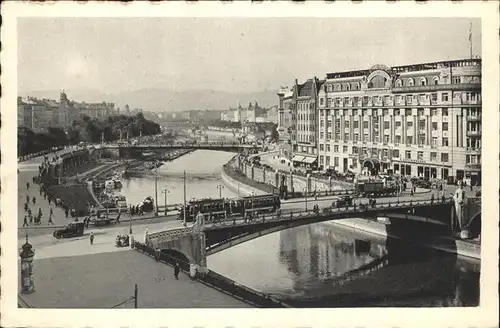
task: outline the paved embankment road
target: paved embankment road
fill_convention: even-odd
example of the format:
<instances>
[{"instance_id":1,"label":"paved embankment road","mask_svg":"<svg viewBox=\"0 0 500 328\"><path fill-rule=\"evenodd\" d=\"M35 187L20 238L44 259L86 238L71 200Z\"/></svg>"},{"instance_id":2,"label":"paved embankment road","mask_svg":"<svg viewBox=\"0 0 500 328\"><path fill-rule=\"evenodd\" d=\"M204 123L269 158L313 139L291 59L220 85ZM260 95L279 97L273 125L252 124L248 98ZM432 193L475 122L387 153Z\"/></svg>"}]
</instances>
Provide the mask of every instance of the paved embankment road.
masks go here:
<instances>
[{"instance_id":1,"label":"paved embankment road","mask_svg":"<svg viewBox=\"0 0 500 328\"><path fill-rule=\"evenodd\" d=\"M181 272L177 281L174 277L172 267L155 261L151 258L129 248L124 248L119 252L107 252L98 254L64 257L55 257L35 260L36 273L34 276L35 280L36 292L22 297L31 307L46 308L110 308L131 298L134 293L134 284L138 284L138 308L241 308L250 306L245 303L191 279L185 274ZM135 302L131 301L116 308L133 308ZM99 235L96 239L97 244L92 246L99 247ZM86 247L91 248L87 243Z\"/></svg>"}]
</instances>

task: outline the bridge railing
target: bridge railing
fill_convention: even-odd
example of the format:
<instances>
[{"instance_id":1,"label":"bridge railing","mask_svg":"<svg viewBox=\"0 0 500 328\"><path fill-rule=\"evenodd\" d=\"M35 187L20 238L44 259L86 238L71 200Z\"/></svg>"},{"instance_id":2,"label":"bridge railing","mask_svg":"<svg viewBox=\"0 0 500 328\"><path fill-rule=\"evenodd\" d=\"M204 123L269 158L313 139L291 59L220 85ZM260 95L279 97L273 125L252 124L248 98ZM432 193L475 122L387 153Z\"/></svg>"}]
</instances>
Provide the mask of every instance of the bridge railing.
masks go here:
<instances>
[{"instance_id":1,"label":"bridge railing","mask_svg":"<svg viewBox=\"0 0 500 328\"><path fill-rule=\"evenodd\" d=\"M333 190L311 191L307 191L309 192L302 191L288 192L287 195L287 199L296 198L306 198L304 197L313 198L317 197L338 196L355 196L359 193L354 189L342 189L340 190Z\"/></svg>"},{"instance_id":2,"label":"bridge railing","mask_svg":"<svg viewBox=\"0 0 500 328\"><path fill-rule=\"evenodd\" d=\"M116 148L135 148L137 149L150 148L205 148L203 147L210 148L235 148L233 147L242 148L256 148L256 146L248 144L241 143L235 142L198 142L194 143L174 143L152 144L146 144L124 145L113 144L109 145L105 145L105 147Z\"/></svg>"},{"instance_id":3,"label":"bridge railing","mask_svg":"<svg viewBox=\"0 0 500 328\"><path fill-rule=\"evenodd\" d=\"M193 232L193 227L189 227L185 228L176 228L163 231L149 234L148 237L148 241L152 243L153 245L157 241L161 239L161 240L165 240L165 239L188 234Z\"/></svg>"},{"instance_id":4,"label":"bridge railing","mask_svg":"<svg viewBox=\"0 0 500 328\"><path fill-rule=\"evenodd\" d=\"M226 220L218 220L205 224L205 228L252 224L273 221L286 221L309 218L317 218L328 217L334 214L346 214L350 215L372 213L376 213L384 210L395 209L411 209L433 205L450 203L449 202L453 199L449 198L443 201L442 199L437 201L432 199L426 200L414 201L386 202L373 205L361 204L354 204L350 206L336 207L326 207L304 211L305 210L274 214L265 214L252 217L243 218L243 217L238 218L234 217Z\"/></svg>"},{"instance_id":5,"label":"bridge railing","mask_svg":"<svg viewBox=\"0 0 500 328\"><path fill-rule=\"evenodd\" d=\"M214 219L213 221L205 223L205 229L229 226L253 224L274 221L286 221L310 218L316 218L320 219L326 217L336 214L354 215L359 214L375 213L386 210L405 209L409 210L430 205L447 204L453 201L453 198L448 198L436 200L430 199L415 201L411 200L407 201L387 202L377 203L372 205L363 203L343 206L339 207L324 207L315 209L285 212L287 213L258 214L246 217L238 216L229 217L225 219ZM188 234L193 232L193 226L185 228L176 228L149 234L147 239L155 246L157 242Z\"/></svg>"}]
</instances>

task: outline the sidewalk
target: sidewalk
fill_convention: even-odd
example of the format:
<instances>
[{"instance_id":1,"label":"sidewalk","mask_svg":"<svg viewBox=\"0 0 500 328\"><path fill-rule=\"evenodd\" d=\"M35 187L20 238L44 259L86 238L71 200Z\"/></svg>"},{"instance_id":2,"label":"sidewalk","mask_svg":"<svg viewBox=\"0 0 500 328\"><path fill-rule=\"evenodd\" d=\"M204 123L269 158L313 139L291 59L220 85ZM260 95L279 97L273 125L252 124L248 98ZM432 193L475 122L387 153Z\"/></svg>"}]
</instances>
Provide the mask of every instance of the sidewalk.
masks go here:
<instances>
[{"instance_id":1,"label":"sidewalk","mask_svg":"<svg viewBox=\"0 0 500 328\"><path fill-rule=\"evenodd\" d=\"M129 226L118 226L104 229L91 227L85 230L83 236L79 237L59 239L55 239L51 234L47 234L31 237L30 236L29 240L36 252L36 259L40 259L58 257L85 255L109 252L116 252L131 249L126 247L122 248L115 246L115 239L118 234L129 234ZM182 227L182 221L175 220L173 221L132 226L133 231L132 235L135 240L143 240L146 227L149 234L170 229ZM90 245L89 236L92 231L95 236L94 245ZM18 249L25 243L25 238L18 238Z\"/></svg>"},{"instance_id":2,"label":"sidewalk","mask_svg":"<svg viewBox=\"0 0 500 328\"><path fill-rule=\"evenodd\" d=\"M37 308L97 308L108 309L129 299L134 295L134 284L138 285L138 308L248 308L249 305L230 296L192 280L182 272L177 281L173 275L173 267L155 261L147 256L129 248L123 248L123 251L108 253L57 258L35 259L35 266L36 270L34 276L36 289L34 293L21 296L30 306ZM134 308L134 300L116 308ZM167 317L164 322L169 322Z\"/></svg>"}]
</instances>

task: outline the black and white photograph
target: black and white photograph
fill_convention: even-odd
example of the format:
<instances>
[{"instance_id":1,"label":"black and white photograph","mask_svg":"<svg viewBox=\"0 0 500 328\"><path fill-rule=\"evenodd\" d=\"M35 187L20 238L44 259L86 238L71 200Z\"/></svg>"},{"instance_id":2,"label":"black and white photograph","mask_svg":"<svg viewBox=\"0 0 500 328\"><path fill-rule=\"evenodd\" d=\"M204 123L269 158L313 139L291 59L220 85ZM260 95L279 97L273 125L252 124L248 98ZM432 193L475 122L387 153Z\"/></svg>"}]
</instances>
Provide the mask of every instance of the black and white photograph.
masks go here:
<instances>
[{"instance_id":1,"label":"black and white photograph","mask_svg":"<svg viewBox=\"0 0 500 328\"><path fill-rule=\"evenodd\" d=\"M489 51L484 31L497 35L497 19L484 13L497 7L478 3L478 14L437 17L429 16L379 15L368 12L358 17L287 16L258 13L241 16L233 13L208 15L160 12L161 6L119 7L85 3L59 13L43 10L14 15L9 21L14 42L1 42L15 56L8 63L15 80L2 80L2 146L2 272L9 271L9 299L1 298L18 314L7 316L11 323L26 322L25 310L111 310L108 320L122 312L150 321L139 310L212 309L254 310L259 309L387 310L398 311L434 308L481 310L486 303L498 305L498 296L485 298L498 287L497 280L486 283L484 255L498 253L498 237L491 227L498 229L498 80L498 63L486 63ZM30 321L32 326L47 326L55 317ZM463 321L483 326L478 316ZM495 326L494 317L484 317L484 324ZM250 319L260 312L240 312ZM91 4L98 15L86 12ZM404 318L393 324L406 327ZM5 234L14 240L5 246Z\"/></svg>"}]
</instances>

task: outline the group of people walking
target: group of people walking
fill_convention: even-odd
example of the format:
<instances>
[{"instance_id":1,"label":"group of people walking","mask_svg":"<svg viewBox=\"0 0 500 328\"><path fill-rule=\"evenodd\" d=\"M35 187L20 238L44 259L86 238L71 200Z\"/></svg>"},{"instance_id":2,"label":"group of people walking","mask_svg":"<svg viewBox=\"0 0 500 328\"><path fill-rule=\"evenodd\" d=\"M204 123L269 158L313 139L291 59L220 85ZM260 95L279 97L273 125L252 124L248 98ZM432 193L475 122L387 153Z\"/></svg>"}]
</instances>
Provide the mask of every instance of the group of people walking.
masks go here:
<instances>
[{"instance_id":1,"label":"group of people walking","mask_svg":"<svg viewBox=\"0 0 500 328\"><path fill-rule=\"evenodd\" d=\"M34 224L38 225L42 224L44 215L43 206L38 207L38 211L36 210L37 200L36 196L30 196L29 193L26 197L24 205L24 211L23 228ZM53 225L54 209L53 204L58 208L61 204L60 199L55 199L49 194L45 192L41 184L39 187L39 191L40 199L42 196L44 200L47 201L49 206L48 219L47 223ZM36 176L32 178L33 186L30 182L26 182L26 190L28 194L35 184L39 182ZM66 218L69 218L70 214L73 217L77 217L78 214L75 209L68 209L64 209ZM41 205L40 203L37 204Z\"/></svg>"},{"instance_id":2,"label":"group of people walking","mask_svg":"<svg viewBox=\"0 0 500 328\"><path fill-rule=\"evenodd\" d=\"M24 205L24 211L23 228L33 224L38 225L42 224L43 212L40 206L36 212L36 201L37 201L35 196L26 195L26 199ZM54 224L53 219L54 212L52 207L50 207L48 215L48 224ZM28 181L26 184L26 189L29 193L31 186ZM46 200L47 196L40 187L40 195L44 194L43 195ZM50 206L50 200L49 203Z\"/></svg>"}]
</instances>

